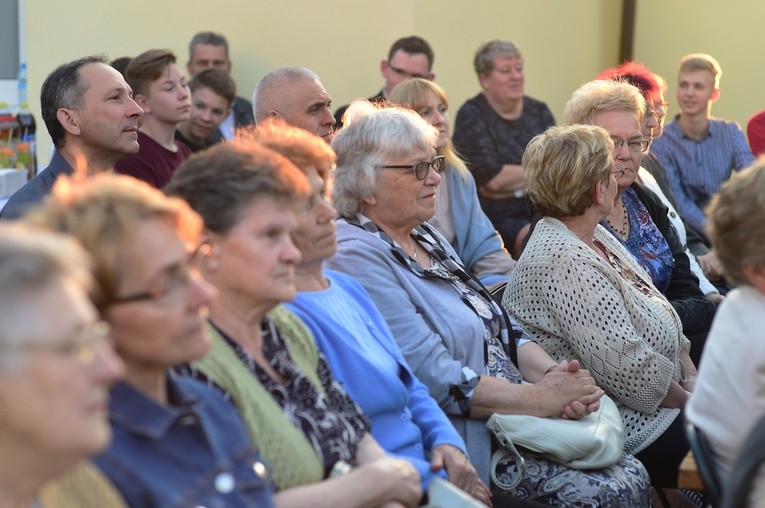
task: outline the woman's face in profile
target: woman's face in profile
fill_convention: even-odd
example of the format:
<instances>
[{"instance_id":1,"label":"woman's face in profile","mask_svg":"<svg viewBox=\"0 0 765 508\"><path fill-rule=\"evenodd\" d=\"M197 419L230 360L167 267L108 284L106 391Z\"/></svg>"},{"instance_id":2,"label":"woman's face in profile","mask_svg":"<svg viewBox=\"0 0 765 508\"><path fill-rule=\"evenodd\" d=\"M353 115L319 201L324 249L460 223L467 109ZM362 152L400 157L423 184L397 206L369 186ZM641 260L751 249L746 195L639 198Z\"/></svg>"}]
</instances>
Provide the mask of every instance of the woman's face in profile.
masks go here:
<instances>
[{"instance_id":1,"label":"woman's face in profile","mask_svg":"<svg viewBox=\"0 0 765 508\"><path fill-rule=\"evenodd\" d=\"M441 150L446 146L449 140L449 116L446 106L438 95L429 89L426 93L424 105L418 109L417 113L431 125L437 129L439 134L436 144L436 149Z\"/></svg>"},{"instance_id":2,"label":"woman's face in profile","mask_svg":"<svg viewBox=\"0 0 765 508\"><path fill-rule=\"evenodd\" d=\"M294 269L301 259L300 252L293 242L291 236L296 228L295 215L289 202L261 196L245 207L238 223L224 236L215 237L212 244L212 261L216 265L210 279L215 286L221 299L238 298L248 307L261 307L267 310L285 301L293 300L296 291Z\"/></svg>"},{"instance_id":3,"label":"woman's face in profile","mask_svg":"<svg viewBox=\"0 0 765 508\"><path fill-rule=\"evenodd\" d=\"M20 448L50 457L51 464L68 460L74 462L103 450L109 443L111 435L108 419L108 391L111 384L123 374L124 366L108 344L108 331L98 324L96 312L83 287L71 279L63 279L55 282L35 296L29 303L30 316L37 321L28 337L17 347L2 354L18 355L18 371L0 373L0 413L2 417L2 434L12 437ZM6 448L5 453L14 453Z\"/></svg>"},{"instance_id":4,"label":"woman's face in profile","mask_svg":"<svg viewBox=\"0 0 765 508\"><path fill-rule=\"evenodd\" d=\"M123 240L120 250L120 286L117 297L126 300L108 306L103 315L111 326L116 349L128 366L128 370L141 369L160 371L174 365L199 359L208 352L210 344L203 327L211 294L210 286L200 276L197 268L191 265L191 254L188 247L180 237L175 224L165 218L151 218L140 222L133 235L138 241Z\"/></svg>"}]
</instances>

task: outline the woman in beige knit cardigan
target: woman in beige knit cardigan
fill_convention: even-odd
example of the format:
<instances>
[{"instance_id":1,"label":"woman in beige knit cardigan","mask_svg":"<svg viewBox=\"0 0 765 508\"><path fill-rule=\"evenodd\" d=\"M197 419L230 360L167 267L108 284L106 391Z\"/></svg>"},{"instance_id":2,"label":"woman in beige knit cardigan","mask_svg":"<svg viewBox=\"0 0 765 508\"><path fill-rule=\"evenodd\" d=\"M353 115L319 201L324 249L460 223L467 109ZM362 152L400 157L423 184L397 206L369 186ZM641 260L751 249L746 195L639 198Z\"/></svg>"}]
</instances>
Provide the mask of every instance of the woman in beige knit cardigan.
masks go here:
<instances>
[{"instance_id":1,"label":"woman in beige knit cardigan","mask_svg":"<svg viewBox=\"0 0 765 508\"><path fill-rule=\"evenodd\" d=\"M678 466L688 448L682 426L681 412L693 387L696 370L688 354L690 343L683 334L680 319L668 301L653 285L650 278L619 241L598 223L611 212L617 193L617 180L625 170L614 166L614 142L606 130L594 126L577 125L569 127L554 127L532 140L522 159L530 197L544 217L538 223L516 267L503 299L503 305L553 359L577 358L620 408L626 431L625 451L634 455L644 463L655 486L670 487L676 484Z\"/></svg>"}]
</instances>

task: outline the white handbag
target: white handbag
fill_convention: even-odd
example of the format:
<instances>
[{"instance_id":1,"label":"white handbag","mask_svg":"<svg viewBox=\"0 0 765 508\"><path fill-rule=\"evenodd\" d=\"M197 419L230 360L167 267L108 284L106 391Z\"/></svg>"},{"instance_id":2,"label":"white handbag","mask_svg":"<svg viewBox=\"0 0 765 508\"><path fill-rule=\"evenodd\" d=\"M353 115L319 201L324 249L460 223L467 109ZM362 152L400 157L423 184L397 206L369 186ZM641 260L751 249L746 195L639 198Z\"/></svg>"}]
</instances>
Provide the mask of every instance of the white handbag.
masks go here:
<instances>
[{"instance_id":1,"label":"white handbag","mask_svg":"<svg viewBox=\"0 0 765 508\"><path fill-rule=\"evenodd\" d=\"M499 487L506 490L514 489L525 475L525 462L515 447L516 445L540 454L545 458L574 469L599 469L610 466L619 461L623 453L625 435L621 416L616 405L609 397L604 395L600 400L599 410L578 420L573 420L558 418L546 418L524 415L509 415L495 414L490 417L486 425L491 430L502 447L493 453L491 464L492 481ZM509 456L515 456L517 473L511 482L503 481L496 476L496 468L499 462Z\"/></svg>"}]
</instances>

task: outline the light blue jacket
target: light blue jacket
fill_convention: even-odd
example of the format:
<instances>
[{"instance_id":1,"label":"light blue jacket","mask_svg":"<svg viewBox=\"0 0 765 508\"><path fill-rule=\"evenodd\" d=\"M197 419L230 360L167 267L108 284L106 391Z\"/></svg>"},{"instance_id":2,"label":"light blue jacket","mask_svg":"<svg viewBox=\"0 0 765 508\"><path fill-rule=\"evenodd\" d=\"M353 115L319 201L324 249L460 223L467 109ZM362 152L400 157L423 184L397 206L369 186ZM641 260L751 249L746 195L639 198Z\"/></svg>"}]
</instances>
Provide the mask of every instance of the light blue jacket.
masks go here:
<instances>
[{"instance_id":1,"label":"light blue jacket","mask_svg":"<svg viewBox=\"0 0 765 508\"><path fill-rule=\"evenodd\" d=\"M371 421L373 436L387 452L408 460L419 470L425 492L434 476L447 477L443 472L435 473L430 470L429 453L438 445L449 444L467 453L464 442L434 399L429 396L428 390L411 372L384 319L364 289L356 280L342 273L329 270L325 272L332 285L324 291L304 291L297 294L295 300L284 305L302 319L314 335L317 345L327 358L334 375Z\"/></svg>"}]
</instances>

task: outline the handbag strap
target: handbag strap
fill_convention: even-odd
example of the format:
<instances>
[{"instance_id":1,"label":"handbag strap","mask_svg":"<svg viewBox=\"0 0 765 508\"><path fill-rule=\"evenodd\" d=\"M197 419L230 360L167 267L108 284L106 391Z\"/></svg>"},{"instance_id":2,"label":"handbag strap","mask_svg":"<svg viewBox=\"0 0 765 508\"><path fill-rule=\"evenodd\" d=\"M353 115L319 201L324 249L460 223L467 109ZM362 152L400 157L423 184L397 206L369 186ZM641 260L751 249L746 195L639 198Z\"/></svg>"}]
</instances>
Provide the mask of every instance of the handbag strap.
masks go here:
<instances>
[{"instance_id":1,"label":"handbag strap","mask_svg":"<svg viewBox=\"0 0 765 508\"><path fill-rule=\"evenodd\" d=\"M492 483L501 489L507 491L514 489L522 480L526 474L526 466L524 458L520 454L511 440L507 439L505 443L501 443L501 447L494 452L491 459L490 472ZM501 480L497 474L497 465L507 457L514 458L515 466L515 474L511 473L512 467L508 467L507 472L511 474L512 479L508 481Z\"/></svg>"}]
</instances>

